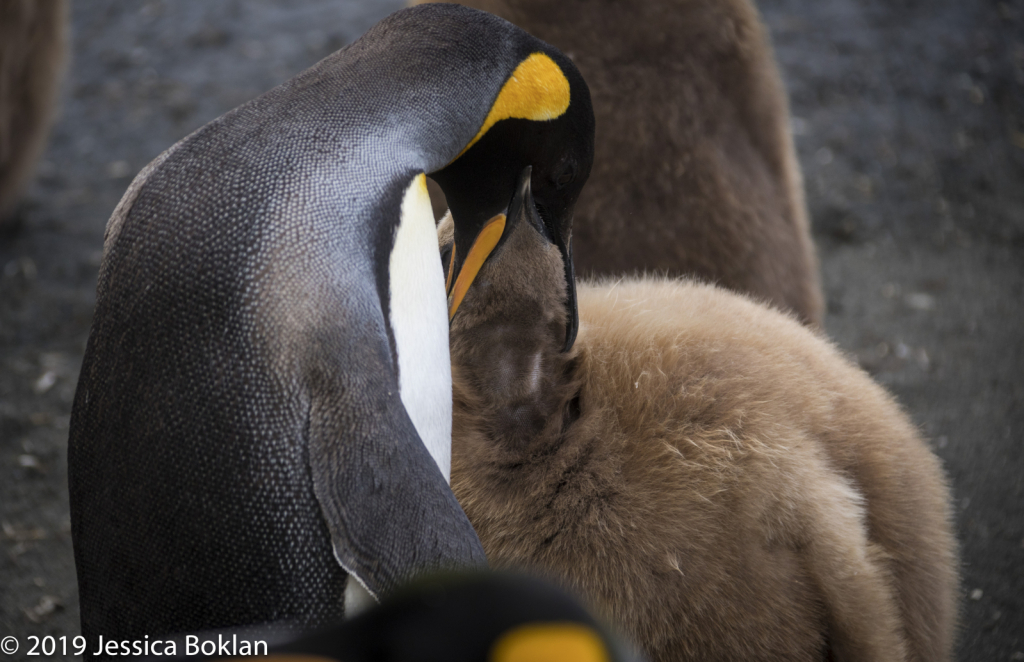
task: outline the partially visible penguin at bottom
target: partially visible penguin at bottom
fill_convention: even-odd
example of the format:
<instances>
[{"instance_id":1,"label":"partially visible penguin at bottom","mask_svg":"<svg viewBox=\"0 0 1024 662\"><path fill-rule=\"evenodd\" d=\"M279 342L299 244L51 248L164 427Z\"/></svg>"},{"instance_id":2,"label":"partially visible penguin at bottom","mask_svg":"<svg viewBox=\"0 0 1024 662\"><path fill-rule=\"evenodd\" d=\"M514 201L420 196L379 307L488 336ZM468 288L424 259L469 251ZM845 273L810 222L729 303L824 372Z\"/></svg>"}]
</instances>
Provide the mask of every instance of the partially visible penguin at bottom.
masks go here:
<instances>
[{"instance_id":1,"label":"partially visible penguin at bottom","mask_svg":"<svg viewBox=\"0 0 1024 662\"><path fill-rule=\"evenodd\" d=\"M566 283L560 258L530 200L528 181L521 180L503 233L462 300L450 299L454 413L452 488L480 537L492 568L521 568L554 578L583 596L597 612L622 629L654 661L681 660L950 660L955 627L958 584L956 543L951 532L950 495L940 464L892 398L827 342L789 317L724 290L693 282L649 278L578 285L579 336L572 350L563 353ZM438 227L442 254L450 247L451 222Z\"/></svg>"},{"instance_id":2,"label":"partially visible penguin at bottom","mask_svg":"<svg viewBox=\"0 0 1024 662\"><path fill-rule=\"evenodd\" d=\"M646 662L634 649L610 633L581 606L577 599L547 582L513 573L475 572L427 574L417 577L374 606L352 618L312 633L270 647L269 654L256 659L272 662ZM203 633L194 636L199 642L218 641L218 634L231 641L233 634ZM255 658L214 656L202 659L241 662ZM240 640L248 636L245 632L236 635ZM145 658L161 662L165 657Z\"/></svg>"}]
</instances>

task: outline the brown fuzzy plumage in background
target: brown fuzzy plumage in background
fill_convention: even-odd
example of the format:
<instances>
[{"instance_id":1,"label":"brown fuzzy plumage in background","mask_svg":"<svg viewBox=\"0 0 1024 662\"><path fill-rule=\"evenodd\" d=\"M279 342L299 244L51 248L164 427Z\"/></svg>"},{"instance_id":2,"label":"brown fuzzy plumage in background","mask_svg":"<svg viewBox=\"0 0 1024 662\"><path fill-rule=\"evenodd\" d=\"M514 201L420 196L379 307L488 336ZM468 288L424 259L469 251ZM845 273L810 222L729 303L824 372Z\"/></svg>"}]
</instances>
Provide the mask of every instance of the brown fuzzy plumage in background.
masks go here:
<instances>
[{"instance_id":1,"label":"brown fuzzy plumage in background","mask_svg":"<svg viewBox=\"0 0 1024 662\"><path fill-rule=\"evenodd\" d=\"M498 14L562 50L573 59L590 87L597 124L594 167L576 208L573 239L576 268L580 274L615 275L641 270L695 276L796 312L802 321L820 325L823 311L816 256L810 236L801 176L789 127L788 103L767 34L754 5L748 0L462 0L464 4Z\"/></svg>"},{"instance_id":2,"label":"brown fuzzy plumage in background","mask_svg":"<svg viewBox=\"0 0 1024 662\"><path fill-rule=\"evenodd\" d=\"M44 148L67 52L67 8L64 0L3 0L0 4L0 221L10 212L21 191L33 172L36 161Z\"/></svg>"},{"instance_id":3,"label":"brown fuzzy plumage in background","mask_svg":"<svg viewBox=\"0 0 1024 662\"><path fill-rule=\"evenodd\" d=\"M721 289L696 283L652 278L578 285L580 328L575 348L563 355L565 286L559 251L522 221L485 264L453 320L451 331L454 405L452 487L480 537L493 568L522 567L557 579L580 594L655 660L818 660L937 661L950 659L956 618L957 556L950 525L949 493L938 461L890 396L827 342L791 318ZM442 246L449 242L450 221L440 227Z\"/></svg>"}]
</instances>

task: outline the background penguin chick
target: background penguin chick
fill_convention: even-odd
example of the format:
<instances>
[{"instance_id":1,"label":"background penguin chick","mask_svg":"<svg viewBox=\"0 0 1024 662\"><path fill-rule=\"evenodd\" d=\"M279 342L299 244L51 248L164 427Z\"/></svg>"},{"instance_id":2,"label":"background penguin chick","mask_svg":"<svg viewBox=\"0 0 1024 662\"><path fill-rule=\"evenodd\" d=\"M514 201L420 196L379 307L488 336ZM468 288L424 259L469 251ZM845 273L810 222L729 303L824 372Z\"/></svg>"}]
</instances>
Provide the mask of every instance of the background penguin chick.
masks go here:
<instances>
[{"instance_id":1,"label":"background penguin chick","mask_svg":"<svg viewBox=\"0 0 1024 662\"><path fill-rule=\"evenodd\" d=\"M552 321L563 308L561 269L522 225L487 262L454 319L451 330L454 412L452 487L480 537L493 568L519 567L550 576L582 594L599 613L620 627L654 660L949 660L956 620L957 556L950 526L949 493L939 464L891 397L823 340L788 317L713 286L653 278L579 285L580 334L572 352L560 355L560 326Z\"/></svg>"},{"instance_id":2,"label":"background penguin chick","mask_svg":"<svg viewBox=\"0 0 1024 662\"><path fill-rule=\"evenodd\" d=\"M0 222L10 211L31 175L35 164L45 145L67 53L67 8L64 0L4 0L0 5Z\"/></svg>"},{"instance_id":3,"label":"background penguin chick","mask_svg":"<svg viewBox=\"0 0 1024 662\"><path fill-rule=\"evenodd\" d=\"M615 275L641 270L699 277L795 312L806 324L821 325L823 304L816 257L810 233L801 175L789 127L788 103L767 34L754 5L748 0L649 0L641 3L610 0L461 0L463 4L495 13L569 54L590 86L597 126L594 166L574 212L574 261L580 274Z\"/></svg>"}]
</instances>

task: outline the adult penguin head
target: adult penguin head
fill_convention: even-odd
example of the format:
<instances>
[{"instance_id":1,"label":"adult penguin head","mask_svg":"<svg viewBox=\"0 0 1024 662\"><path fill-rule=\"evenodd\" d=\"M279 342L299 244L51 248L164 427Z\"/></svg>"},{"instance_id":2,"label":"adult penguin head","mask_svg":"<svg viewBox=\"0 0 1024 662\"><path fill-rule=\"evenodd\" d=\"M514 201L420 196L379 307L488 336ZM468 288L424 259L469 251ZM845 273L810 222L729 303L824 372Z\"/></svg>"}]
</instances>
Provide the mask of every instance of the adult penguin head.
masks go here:
<instances>
[{"instance_id":1,"label":"adult penguin head","mask_svg":"<svg viewBox=\"0 0 1024 662\"><path fill-rule=\"evenodd\" d=\"M450 318L454 316L462 299L486 258L502 239L518 181L529 168L532 194L527 203L533 204L547 236L562 253L567 284L567 319L564 351L572 347L578 327L571 240L573 209L592 166L594 143L594 119L589 91L580 73L566 56L547 44L524 34L516 54L518 61L500 89L480 130L453 161L431 175L444 191L455 225L454 243L450 254L442 256L446 268Z\"/></svg>"}]
</instances>

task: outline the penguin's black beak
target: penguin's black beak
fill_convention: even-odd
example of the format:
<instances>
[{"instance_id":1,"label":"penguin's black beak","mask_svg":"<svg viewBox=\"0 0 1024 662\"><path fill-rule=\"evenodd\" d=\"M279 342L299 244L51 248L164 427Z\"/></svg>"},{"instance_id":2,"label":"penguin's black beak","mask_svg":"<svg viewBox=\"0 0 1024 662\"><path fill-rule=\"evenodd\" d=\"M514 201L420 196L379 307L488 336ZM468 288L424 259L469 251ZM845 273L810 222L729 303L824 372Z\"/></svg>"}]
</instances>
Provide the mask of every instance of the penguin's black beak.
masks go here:
<instances>
[{"instance_id":1,"label":"penguin's black beak","mask_svg":"<svg viewBox=\"0 0 1024 662\"><path fill-rule=\"evenodd\" d=\"M453 319L456 311L486 260L499 244L507 226L512 227L519 222L527 222L542 236L555 245L561 253L565 273L567 297L566 304L566 335L562 352L570 350L577 335L579 322L571 244L571 236L566 240L558 226L545 221L538 212L532 193L531 183L532 167L528 165L520 174L506 214L498 214L487 221L475 239L465 259L461 260L458 276L453 280L453 273L458 267L454 248L449 262L446 289L450 300L449 319Z\"/></svg>"}]
</instances>

